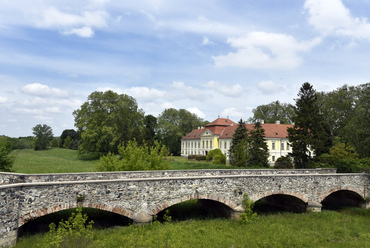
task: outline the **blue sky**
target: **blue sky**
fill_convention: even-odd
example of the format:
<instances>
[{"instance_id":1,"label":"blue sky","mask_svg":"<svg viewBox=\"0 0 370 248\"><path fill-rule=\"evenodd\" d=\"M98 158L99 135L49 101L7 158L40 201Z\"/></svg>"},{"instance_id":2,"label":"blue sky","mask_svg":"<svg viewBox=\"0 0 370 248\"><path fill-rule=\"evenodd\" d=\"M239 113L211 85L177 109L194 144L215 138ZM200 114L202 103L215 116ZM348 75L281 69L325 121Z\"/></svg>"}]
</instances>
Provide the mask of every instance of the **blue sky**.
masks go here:
<instances>
[{"instance_id":1,"label":"blue sky","mask_svg":"<svg viewBox=\"0 0 370 248\"><path fill-rule=\"evenodd\" d=\"M0 135L15 137L32 135L32 127L38 124L46 124L52 127L55 136L59 136L64 129L74 128L73 111L79 108L92 91L111 90L133 96L145 113L157 116L166 108L186 109L211 122L218 117L228 117L235 121L252 117L252 108L278 100L293 104L301 84L309 81L317 91L331 91L345 84L359 85L370 81L370 0L255 0L251 1L201 0L141 0L131 1L109 0L33 0L2 0L0 5Z\"/></svg>"}]
</instances>

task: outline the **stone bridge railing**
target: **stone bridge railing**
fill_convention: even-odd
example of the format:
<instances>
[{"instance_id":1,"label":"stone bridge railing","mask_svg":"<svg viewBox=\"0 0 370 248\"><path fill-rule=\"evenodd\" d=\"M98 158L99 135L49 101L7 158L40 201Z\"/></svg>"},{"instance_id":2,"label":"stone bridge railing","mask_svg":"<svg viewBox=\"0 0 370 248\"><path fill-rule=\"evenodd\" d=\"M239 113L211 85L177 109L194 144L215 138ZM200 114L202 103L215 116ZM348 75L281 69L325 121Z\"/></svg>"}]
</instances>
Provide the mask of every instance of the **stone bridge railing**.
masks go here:
<instances>
[{"instance_id":1,"label":"stone bridge railing","mask_svg":"<svg viewBox=\"0 0 370 248\"><path fill-rule=\"evenodd\" d=\"M270 195L287 195L297 198L308 206L320 207L320 203L329 195L338 191L350 191L364 201L370 197L370 174L340 174L330 173L320 174L318 170L313 173L294 174L293 170L291 174L279 174L281 171L267 170L252 171L240 170L238 175L234 175L232 170L206 170L204 171L185 171L186 176L176 176L179 171L136 172L116 173L90 173L35 175L17 175L24 176L23 180L30 182L22 182L18 177L11 180L20 180L16 183L0 185L0 246L15 244L17 236L17 229L25 223L41 216L62 210L80 206L99 209L112 212L126 216L138 222L150 221L154 215L175 204L192 199L210 200L222 203L230 209L230 213L238 214L244 210L242 204L243 194L247 193L254 202ZM126 178L110 179L113 175L120 176ZM85 178L93 178L88 180L78 179L82 174ZM74 180L67 181L69 176ZM56 181L50 181L53 177ZM105 179L96 180L100 177Z\"/></svg>"}]
</instances>

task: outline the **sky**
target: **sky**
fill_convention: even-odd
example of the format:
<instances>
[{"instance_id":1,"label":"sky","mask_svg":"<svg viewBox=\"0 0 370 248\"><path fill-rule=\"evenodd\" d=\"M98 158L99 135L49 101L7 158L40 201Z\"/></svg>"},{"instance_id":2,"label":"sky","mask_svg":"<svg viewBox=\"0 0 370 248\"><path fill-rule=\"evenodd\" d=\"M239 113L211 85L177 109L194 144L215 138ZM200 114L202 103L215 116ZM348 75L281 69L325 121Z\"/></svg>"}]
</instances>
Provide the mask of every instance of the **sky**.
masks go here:
<instances>
[{"instance_id":1,"label":"sky","mask_svg":"<svg viewBox=\"0 0 370 248\"><path fill-rule=\"evenodd\" d=\"M73 110L78 110L92 92L111 90L134 97L145 114L158 117L166 108L186 109L207 121L212 121L219 117L229 118L236 122L253 116L252 110L258 106L276 101L294 104L300 87L307 81L318 91L330 92L345 84L360 85L370 81L370 0L175 0L137 0L133 1L111 0L0 0L0 134L12 137L32 136L32 128L38 124L46 124L52 127L55 136L60 136L63 130L74 128Z\"/></svg>"}]
</instances>

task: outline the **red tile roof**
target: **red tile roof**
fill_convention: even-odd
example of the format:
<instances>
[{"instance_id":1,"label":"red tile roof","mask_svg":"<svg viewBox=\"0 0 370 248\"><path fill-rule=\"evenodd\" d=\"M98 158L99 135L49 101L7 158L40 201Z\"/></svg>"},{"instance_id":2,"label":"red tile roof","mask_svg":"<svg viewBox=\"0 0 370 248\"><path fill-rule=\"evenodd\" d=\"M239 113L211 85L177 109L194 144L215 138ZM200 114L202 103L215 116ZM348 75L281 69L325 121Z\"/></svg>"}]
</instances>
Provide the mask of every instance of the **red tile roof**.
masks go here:
<instances>
[{"instance_id":1,"label":"red tile roof","mask_svg":"<svg viewBox=\"0 0 370 248\"><path fill-rule=\"evenodd\" d=\"M189 140L196 139L200 139L200 135L206 130L211 131L215 135L219 135L221 140L222 139L232 138L233 133L234 134L235 130L238 126L238 124L228 119L224 118L219 118L214 121L210 123L204 128L196 129L186 135L183 139ZM294 125L279 124L275 124L265 123L267 124L262 124L262 128L265 129L265 134L266 138L287 138L288 135L287 128L292 127ZM254 124L246 124L247 129L254 129Z\"/></svg>"}]
</instances>

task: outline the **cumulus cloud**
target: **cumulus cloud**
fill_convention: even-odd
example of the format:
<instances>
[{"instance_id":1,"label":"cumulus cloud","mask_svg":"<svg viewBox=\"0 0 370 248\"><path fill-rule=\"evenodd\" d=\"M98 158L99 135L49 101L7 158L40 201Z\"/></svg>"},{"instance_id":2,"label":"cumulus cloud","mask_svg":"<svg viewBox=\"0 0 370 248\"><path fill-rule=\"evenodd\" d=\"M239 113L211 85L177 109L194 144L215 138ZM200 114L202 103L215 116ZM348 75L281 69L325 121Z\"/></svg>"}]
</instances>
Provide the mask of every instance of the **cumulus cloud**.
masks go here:
<instances>
[{"instance_id":1,"label":"cumulus cloud","mask_svg":"<svg viewBox=\"0 0 370 248\"><path fill-rule=\"evenodd\" d=\"M37 26L41 28L51 29L55 29L59 30L63 34L68 35L73 34L77 35L81 37L92 37L94 33L93 28L99 28L106 27L107 23L106 21L109 16L105 11L83 11L78 14L72 14L63 12L59 10L54 7L50 7L43 10L39 19L36 23Z\"/></svg>"},{"instance_id":2,"label":"cumulus cloud","mask_svg":"<svg viewBox=\"0 0 370 248\"><path fill-rule=\"evenodd\" d=\"M187 108L186 110L198 116L199 117L204 119L206 116L200 109L196 107L191 107L193 108Z\"/></svg>"},{"instance_id":3,"label":"cumulus cloud","mask_svg":"<svg viewBox=\"0 0 370 248\"><path fill-rule=\"evenodd\" d=\"M185 98L197 100L203 100L205 99L205 95L204 94L200 89L194 88L190 86L186 86L183 82L173 82L170 86L171 94L172 92L175 96L176 94L176 98Z\"/></svg>"},{"instance_id":4,"label":"cumulus cloud","mask_svg":"<svg viewBox=\"0 0 370 248\"><path fill-rule=\"evenodd\" d=\"M204 36L203 39L202 44L206 46L207 45L215 44L211 41L210 41L208 37Z\"/></svg>"},{"instance_id":5,"label":"cumulus cloud","mask_svg":"<svg viewBox=\"0 0 370 248\"><path fill-rule=\"evenodd\" d=\"M243 116L243 113L239 111L235 108L233 107L229 107L231 108L227 108L222 111L221 115L223 116L234 117L238 117Z\"/></svg>"},{"instance_id":6,"label":"cumulus cloud","mask_svg":"<svg viewBox=\"0 0 370 248\"><path fill-rule=\"evenodd\" d=\"M327 35L348 36L353 38L364 39L370 41L370 24L366 18L362 17L361 18L352 16L348 8L347 9L341 0L327 0L323 1L319 0L307 0L304 5L305 9L309 15L308 20L310 24L322 34Z\"/></svg>"},{"instance_id":7,"label":"cumulus cloud","mask_svg":"<svg viewBox=\"0 0 370 248\"><path fill-rule=\"evenodd\" d=\"M21 89L22 92L26 94L31 95L42 97L54 97L63 98L68 97L68 93L67 91L56 88L51 88L47 85L42 84L38 83L32 83L34 84L29 84L25 86Z\"/></svg>"},{"instance_id":8,"label":"cumulus cloud","mask_svg":"<svg viewBox=\"0 0 370 248\"><path fill-rule=\"evenodd\" d=\"M230 38L226 41L232 47L236 49L236 52L231 52L226 55L221 55L212 57L217 67L221 67L230 66L243 68L266 69L293 69L301 65L303 61L298 54L300 52L307 52L313 47L321 42L321 38L316 38L311 41L307 41L299 42L292 36L284 34L257 32L252 32L245 36L236 38Z\"/></svg>"},{"instance_id":9,"label":"cumulus cloud","mask_svg":"<svg viewBox=\"0 0 370 248\"><path fill-rule=\"evenodd\" d=\"M259 82L257 88L262 91L265 94L270 94L276 92L280 87L274 82L270 80L266 81Z\"/></svg>"},{"instance_id":10,"label":"cumulus cloud","mask_svg":"<svg viewBox=\"0 0 370 248\"><path fill-rule=\"evenodd\" d=\"M166 91L162 91L157 89L144 87L132 87L132 88L124 90L125 93L135 98L144 102L147 102L156 101L159 99L164 98L167 93Z\"/></svg>"},{"instance_id":11,"label":"cumulus cloud","mask_svg":"<svg viewBox=\"0 0 370 248\"><path fill-rule=\"evenodd\" d=\"M4 97L0 96L0 104L7 103L8 102L8 98L6 97Z\"/></svg>"},{"instance_id":12,"label":"cumulus cloud","mask_svg":"<svg viewBox=\"0 0 370 248\"><path fill-rule=\"evenodd\" d=\"M205 86L212 89L217 92L223 95L231 97L237 97L242 95L244 90L242 86L240 84L230 85L221 84L221 83L213 81L207 82Z\"/></svg>"}]
</instances>

